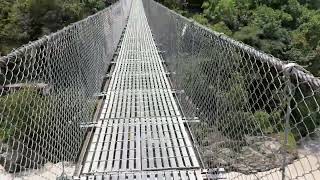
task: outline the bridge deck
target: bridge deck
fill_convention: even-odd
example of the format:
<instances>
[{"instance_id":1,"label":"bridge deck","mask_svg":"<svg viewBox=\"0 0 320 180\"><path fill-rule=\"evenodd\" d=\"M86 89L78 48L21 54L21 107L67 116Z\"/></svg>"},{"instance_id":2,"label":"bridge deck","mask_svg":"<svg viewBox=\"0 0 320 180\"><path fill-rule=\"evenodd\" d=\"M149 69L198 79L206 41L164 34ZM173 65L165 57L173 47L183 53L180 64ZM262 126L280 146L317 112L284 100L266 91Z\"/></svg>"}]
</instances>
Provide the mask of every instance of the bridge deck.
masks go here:
<instances>
[{"instance_id":1,"label":"bridge deck","mask_svg":"<svg viewBox=\"0 0 320 180\"><path fill-rule=\"evenodd\" d=\"M185 128L182 121L182 118L172 93L168 80L146 19L141 0L134 0L118 58L108 89L105 102L91 142L87 150L87 155L81 173L82 179L186 179L201 179L201 175L199 169L199 164Z\"/></svg>"}]
</instances>

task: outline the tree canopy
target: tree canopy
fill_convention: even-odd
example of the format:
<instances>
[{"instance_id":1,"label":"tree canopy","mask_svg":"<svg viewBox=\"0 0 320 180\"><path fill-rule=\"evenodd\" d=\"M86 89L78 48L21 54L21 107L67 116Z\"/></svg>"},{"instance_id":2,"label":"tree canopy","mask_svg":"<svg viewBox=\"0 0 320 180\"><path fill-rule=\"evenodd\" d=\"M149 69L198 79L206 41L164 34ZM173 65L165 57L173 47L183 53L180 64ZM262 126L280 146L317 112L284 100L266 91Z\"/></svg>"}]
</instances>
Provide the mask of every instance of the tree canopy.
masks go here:
<instances>
[{"instance_id":1,"label":"tree canopy","mask_svg":"<svg viewBox=\"0 0 320 180\"><path fill-rule=\"evenodd\" d=\"M56 31L93 13L104 8L106 4L104 0L70 0L66 1L62 0L0 0L0 55L6 54L12 50L12 48L16 48L23 44L27 43L30 41L35 40L42 36Z\"/></svg>"},{"instance_id":2,"label":"tree canopy","mask_svg":"<svg viewBox=\"0 0 320 180\"><path fill-rule=\"evenodd\" d=\"M170 6L170 2L177 2L174 0L166 0L166 3L170 8L183 10L183 15L191 17L200 23L209 27L216 31L224 33L230 37L234 38L281 59L293 61L305 66L312 73L316 76L320 76L320 9L320 0L203 0L198 0L196 4L194 0L190 1L190 6L194 9L193 5L202 3L197 12L191 11L189 6L179 6L175 3L174 7Z\"/></svg>"}]
</instances>

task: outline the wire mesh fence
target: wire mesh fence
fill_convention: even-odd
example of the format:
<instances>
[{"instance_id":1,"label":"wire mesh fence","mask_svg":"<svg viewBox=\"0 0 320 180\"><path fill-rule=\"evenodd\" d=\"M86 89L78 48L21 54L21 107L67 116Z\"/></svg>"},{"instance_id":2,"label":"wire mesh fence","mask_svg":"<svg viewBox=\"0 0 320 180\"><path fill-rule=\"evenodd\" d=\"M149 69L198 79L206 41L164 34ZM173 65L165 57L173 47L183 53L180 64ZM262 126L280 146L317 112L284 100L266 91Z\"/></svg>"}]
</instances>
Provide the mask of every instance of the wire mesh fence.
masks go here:
<instances>
[{"instance_id":1,"label":"wire mesh fence","mask_svg":"<svg viewBox=\"0 0 320 180\"><path fill-rule=\"evenodd\" d=\"M97 98L93 95L99 92L107 69L118 43L130 9L130 1L121 0L104 10L81 21L71 25L51 35L42 38L36 42L32 42L14 51L7 56L0 59L0 164L7 173L11 173L10 177L41 168L49 163L56 167L54 171L35 173L41 178L51 178L61 175L63 168L60 162L76 162L87 129L80 126L81 124L92 121L92 117L96 106Z\"/></svg>"},{"instance_id":2,"label":"wire mesh fence","mask_svg":"<svg viewBox=\"0 0 320 180\"><path fill-rule=\"evenodd\" d=\"M233 40L221 34L209 30L194 22L179 15L154 1L143 0L145 11L156 42L163 55L170 73L172 83L192 134L195 145L199 152L204 168L208 168L208 174L222 168L227 174L227 179L320 179L320 174L320 127L320 108L319 104L320 98L320 80L314 77L298 65L291 63L286 63Z\"/></svg>"}]
</instances>

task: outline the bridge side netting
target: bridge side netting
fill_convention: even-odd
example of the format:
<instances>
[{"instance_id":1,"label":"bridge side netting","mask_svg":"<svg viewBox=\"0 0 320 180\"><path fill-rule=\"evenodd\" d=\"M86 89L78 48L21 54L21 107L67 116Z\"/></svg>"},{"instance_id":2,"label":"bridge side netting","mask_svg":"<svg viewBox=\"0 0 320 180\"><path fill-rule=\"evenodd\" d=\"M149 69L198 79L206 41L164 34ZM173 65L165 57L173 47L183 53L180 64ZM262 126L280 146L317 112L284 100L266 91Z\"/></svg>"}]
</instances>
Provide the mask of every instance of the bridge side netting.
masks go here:
<instances>
[{"instance_id":1,"label":"bridge side netting","mask_svg":"<svg viewBox=\"0 0 320 180\"><path fill-rule=\"evenodd\" d=\"M7 56L0 58L0 164L9 176L16 176L30 172L34 169L38 169L44 166L49 169L41 171L37 176L44 178L60 176L62 171L62 166L57 164L62 161L75 162L80 151L87 129L80 125L91 122L97 103L97 98L93 96L100 91L104 76L119 42L121 34L126 24L131 4L129 0L121 0L104 10L83 20L69 26L51 35L44 37L36 42L32 42L14 51ZM55 171L50 172L48 163L55 166Z\"/></svg>"},{"instance_id":2,"label":"bridge side netting","mask_svg":"<svg viewBox=\"0 0 320 180\"><path fill-rule=\"evenodd\" d=\"M229 38L224 35L212 31L182 16L151 0L144 0L144 6L148 20L158 47L163 53L163 57L169 70L173 88L176 90L176 96L181 106L194 141L194 146L199 152L204 168L209 168L208 174L215 172L220 168L224 168L229 179L297 179L301 178L316 179L320 176L320 151L319 147L320 105L320 81L296 64L286 63Z\"/></svg>"}]
</instances>

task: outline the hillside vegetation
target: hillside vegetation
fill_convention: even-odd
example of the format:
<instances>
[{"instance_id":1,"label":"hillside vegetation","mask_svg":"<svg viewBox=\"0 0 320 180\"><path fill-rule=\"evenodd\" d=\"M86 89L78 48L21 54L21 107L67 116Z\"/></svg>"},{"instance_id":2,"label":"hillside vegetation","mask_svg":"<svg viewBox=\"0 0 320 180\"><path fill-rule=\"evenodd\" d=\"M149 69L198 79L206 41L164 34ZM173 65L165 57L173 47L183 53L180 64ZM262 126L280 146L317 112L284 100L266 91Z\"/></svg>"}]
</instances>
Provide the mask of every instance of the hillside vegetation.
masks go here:
<instances>
[{"instance_id":1,"label":"hillside vegetation","mask_svg":"<svg viewBox=\"0 0 320 180\"><path fill-rule=\"evenodd\" d=\"M185 16L192 18L198 22L216 31L224 33L230 37L234 38L281 59L287 61L294 61L301 65L305 66L308 70L316 76L320 76L320 0L207 0L203 1L199 0L189 0L187 5L183 5L174 0L162 0L163 4L181 13Z\"/></svg>"},{"instance_id":2,"label":"hillside vegetation","mask_svg":"<svg viewBox=\"0 0 320 180\"><path fill-rule=\"evenodd\" d=\"M0 0L0 55L4 55L10 52L11 50L29 42L37 39L42 36L56 31L72 23L80 20L87 16L92 14L102 9L107 5L104 0L29 0Z\"/></svg>"},{"instance_id":3,"label":"hillside vegetation","mask_svg":"<svg viewBox=\"0 0 320 180\"><path fill-rule=\"evenodd\" d=\"M179 99L187 108L194 107L195 116L200 119L200 123L190 125L193 136L206 165L213 168L223 167L228 171L235 171L247 174L264 171L281 167L284 151L289 165L299 158L297 150L305 143L319 136L320 118L319 106L320 98L319 87L312 87L308 81L292 78L288 81L287 77L274 66L269 63L262 61L256 56L234 49L222 40L212 38L207 31L203 31L198 27L189 26L189 30L183 26L187 21L180 23L180 19L176 21L173 17L169 24L184 34L174 39L173 43L178 42L179 49L175 55L180 59L176 60L174 56L172 65L178 78L178 89L183 89L185 94ZM203 1L193 0L186 3L179 3L175 0L163 0L162 4L191 19L216 31L223 33L232 38L243 42L272 55L284 61L296 62L304 67L316 76L320 76L320 1L316 0L303 1L299 0L207 0ZM286 116L290 107L290 115ZM289 87L293 90L289 94ZM192 42L192 52L190 46Z\"/></svg>"}]
</instances>

